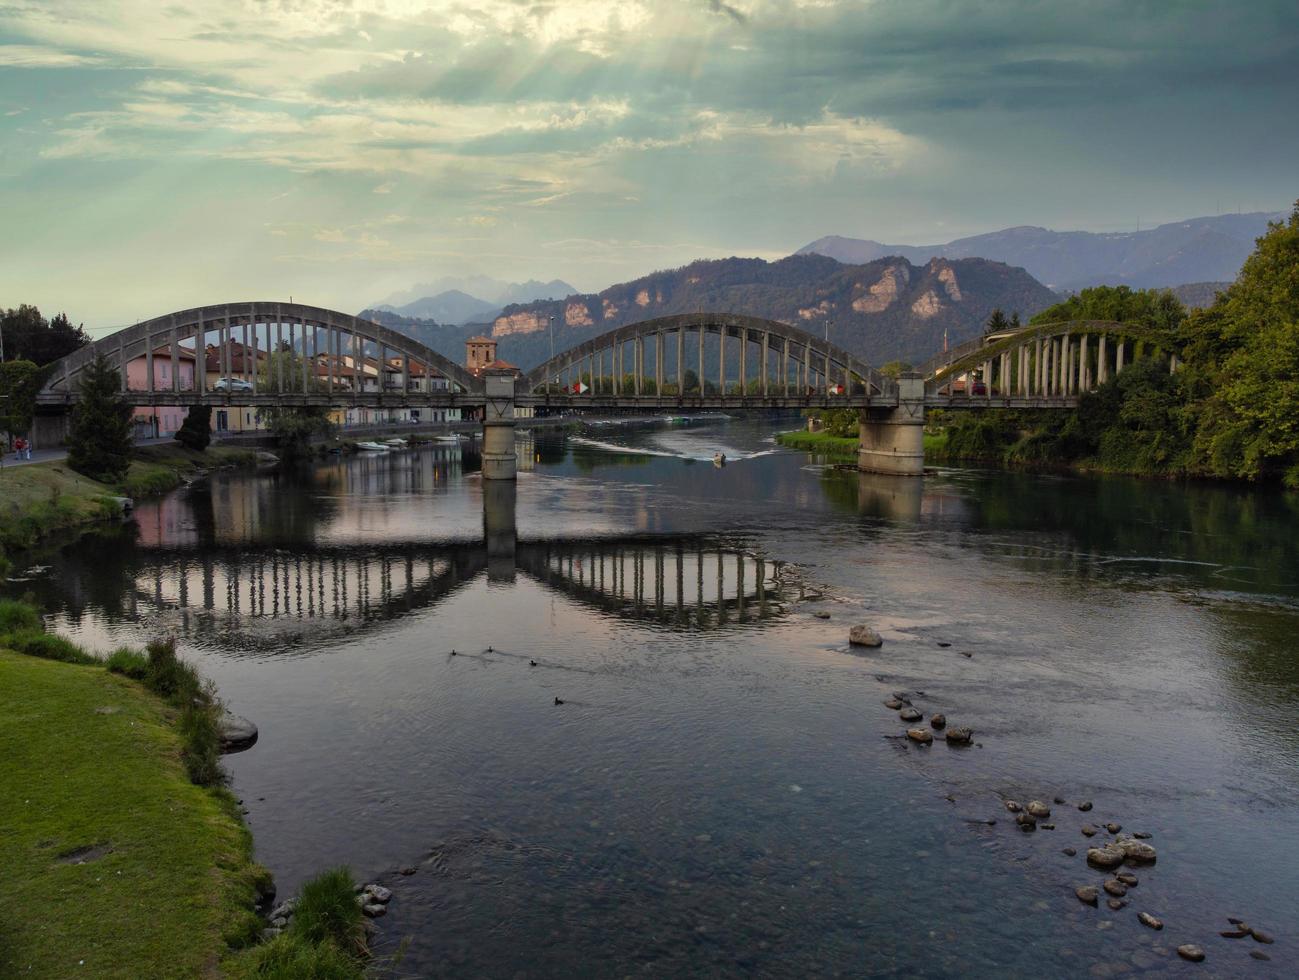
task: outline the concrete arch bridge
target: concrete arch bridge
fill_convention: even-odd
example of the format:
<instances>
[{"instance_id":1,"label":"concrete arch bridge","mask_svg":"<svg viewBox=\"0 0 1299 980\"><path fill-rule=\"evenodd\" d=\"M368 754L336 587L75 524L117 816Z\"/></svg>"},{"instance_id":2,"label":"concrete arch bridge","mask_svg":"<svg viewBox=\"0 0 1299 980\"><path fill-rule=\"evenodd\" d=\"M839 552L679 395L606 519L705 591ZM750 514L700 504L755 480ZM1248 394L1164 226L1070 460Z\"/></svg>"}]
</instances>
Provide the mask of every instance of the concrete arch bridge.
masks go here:
<instances>
[{"instance_id":1,"label":"concrete arch bridge","mask_svg":"<svg viewBox=\"0 0 1299 980\"><path fill-rule=\"evenodd\" d=\"M118 331L54 363L37 400L45 416L64 416L75 399L80 375L101 354L120 372L123 396L134 406L339 406L457 408L481 418L484 427L483 474L486 479L513 479L516 473L513 431L518 407L551 411L853 409L861 416L859 468L867 471L919 475L923 470L922 432L926 409L1032 408L1069 410L1079 397L1137 358L1155 351L1177 363L1167 336L1129 324L1081 321L1033 326L977 339L931 358L920 370L889 378L840 346L790 324L745 315L701 312L656 318L616 328L561 353L523 375L509 366L488 367L477 376L405 334L355 316L298 303L248 302L203 307L165 315ZM198 360L216 359L215 372L198 372Z\"/></svg>"}]
</instances>

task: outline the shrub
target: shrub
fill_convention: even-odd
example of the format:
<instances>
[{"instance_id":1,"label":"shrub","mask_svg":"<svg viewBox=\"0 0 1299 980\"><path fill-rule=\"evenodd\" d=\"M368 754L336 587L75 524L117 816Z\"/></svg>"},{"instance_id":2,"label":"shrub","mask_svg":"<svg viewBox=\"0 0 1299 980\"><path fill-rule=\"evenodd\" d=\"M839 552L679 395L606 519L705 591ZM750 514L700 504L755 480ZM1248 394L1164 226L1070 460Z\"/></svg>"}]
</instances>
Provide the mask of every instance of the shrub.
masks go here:
<instances>
[{"instance_id":1,"label":"shrub","mask_svg":"<svg viewBox=\"0 0 1299 980\"><path fill-rule=\"evenodd\" d=\"M97 658L87 653L76 644L62 636L46 633L40 630L19 630L0 637L0 645L26 655L75 664L93 664L99 662Z\"/></svg>"},{"instance_id":2,"label":"shrub","mask_svg":"<svg viewBox=\"0 0 1299 980\"><path fill-rule=\"evenodd\" d=\"M112 672L117 673L138 681L143 680L147 673L149 665L149 661L146 655L137 650L127 647L122 647L112 652L106 660L107 669Z\"/></svg>"},{"instance_id":3,"label":"shrub","mask_svg":"<svg viewBox=\"0 0 1299 980\"><path fill-rule=\"evenodd\" d=\"M197 671L191 666L180 660L176 655L174 637L152 641L147 645L148 665L143 678L144 685L158 695L178 706L189 705L202 698L203 690Z\"/></svg>"},{"instance_id":4,"label":"shrub","mask_svg":"<svg viewBox=\"0 0 1299 980\"><path fill-rule=\"evenodd\" d=\"M0 599L0 634L14 631L31 630L39 631L43 629L42 621L38 612L33 606L20 601L9 599Z\"/></svg>"},{"instance_id":5,"label":"shrub","mask_svg":"<svg viewBox=\"0 0 1299 980\"><path fill-rule=\"evenodd\" d=\"M192 783L201 786L210 786L218 784L224 775L220 765L220 741L217 720L219 708L215 703L185 705L181 713L178 728L182 741L182 757L188 775Z\"/></svg>"},{"instance_id":6,"label":"shrub","mask_svg":"<svg viewBox=\"0 0 1299 980\"><path fill-rule=\"evenodd\" d=\"M284 933L266 943L249 950L233 963L235 976L266 978L270 980L298 980L309 977L315 980L360 980L365 974L360 962L331 943L313 944L292 933Z\"/></svg>"},{"instance_id":7,"label":"shrub","mask_svg":"<svg viewBox=\"0 0 1299 980\"><path fill-rule=\"evenodd\" d=\"M361 910L356 900L355 882L348 868L338 867L324 872L309 881L302 887L290 930L292 934L314 944L333 942L343 951L358 955L365 953L365 945Z\"/></svg>"}]
</instances>

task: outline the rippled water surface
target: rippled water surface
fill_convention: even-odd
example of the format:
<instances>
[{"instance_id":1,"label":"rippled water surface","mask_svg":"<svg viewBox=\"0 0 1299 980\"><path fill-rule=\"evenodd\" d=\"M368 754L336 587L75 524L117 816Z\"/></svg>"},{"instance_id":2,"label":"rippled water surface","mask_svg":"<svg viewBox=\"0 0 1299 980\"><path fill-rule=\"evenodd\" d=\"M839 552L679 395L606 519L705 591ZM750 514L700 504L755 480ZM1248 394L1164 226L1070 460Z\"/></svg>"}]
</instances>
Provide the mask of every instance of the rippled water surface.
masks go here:
<instances>
[{"instance_id":1,"label":"rippled water surface","mask_svg":"<svg viewBox=\"0 0 1299 980\"><path fill-rule=\"evenodd\" d=\"M65 547L7 589L36 591L62 629L101 649L171 631L235 711L260 725L258 745L226 760L265 863L285 896L320 868L340 862L395 891L379 951L401 955L397 975L556 976L692 975L1117 976L1128 974L1293 976L1299 939L1299 516L1294 499L1258 490L942 469L916 481L845 473L771 443L774 423L735 422L602 430L522 442L518 487L482 484L472 447L444 447L332 461L298 471L223 474L139 509L134 526ZM1082 906L1072 889L1104 878L1063 848L1083 848L1086 821L1148 832L1159 853L1119 911ZM975 731L975 748L911 747L886 700L895 690ZM1056 829L1020 833L1002 800L1046 800ZM1274 945L1218 937L1230 914L1275 935ZM885 636L880 650L848 649L847 629L865 620ZM1184 964L1172 950L1186 941L1205 947L1206 963ZM1140 909L1167 923L1159 934L1137 924Z\"/></svg>"}]
</instances>

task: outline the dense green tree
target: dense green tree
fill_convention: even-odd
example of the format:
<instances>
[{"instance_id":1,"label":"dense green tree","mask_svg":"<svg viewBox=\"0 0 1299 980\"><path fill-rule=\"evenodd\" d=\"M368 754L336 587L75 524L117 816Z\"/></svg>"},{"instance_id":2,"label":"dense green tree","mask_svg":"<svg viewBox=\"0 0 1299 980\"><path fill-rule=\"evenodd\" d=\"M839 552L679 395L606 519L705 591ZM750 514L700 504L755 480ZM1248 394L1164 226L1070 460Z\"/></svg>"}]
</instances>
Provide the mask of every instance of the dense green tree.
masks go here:
<instances>
[{"instance_id":1,"label":"dense green tree","mask_svg":"<svg viewBox=\"0 0 1299 980\"><path fill-rule=\"evenodd\" d=\"M1103 285L1085 289L1035 315L1029 323L1035 324L1052 323L1071 320L1095 320L1133 323L1176 332L1187 315L1185 308L1169 290L1134 290L1128 286L1111 286Z\"/></svg>"},{"instance_id":2,"label":"dense green tree","mask_svg":"<svg viewBox=\"0 0 1299 980\"><path fill-rule=\"evenodd\" d=\"M34 362L23 360L14 360L0 364L0 431L17 434L29 432L35 412L36 398L46 374Z\"/></svg>"},{"instance_id":3,"label":"dense green tree","mask_svg":"<svg viewBox=\"0 0 1299 980\"><path fill-rule=\"evenodd\" d=\"M984 333L986 335L1003 332L1008 329L1010 323L1000 308L994 308L985 326Z\"/></svg>"},{"instance_id":4,"label":"dense green tree","mask_svg":"<svg viewBox=\"0 0 1299 980\"><path fill-rule=\"evenodd\" d=\"M5 310L0 315L0 333L4 338L4 360L28 360L40 365L46 365L86 345L91 340L81 326L73 326L66 315L61 312L48 322L34 305L21 304L18 308Z\"/></svg>"},{"instance_id":5,"label":"dense green tree","mask_svg":"<svg viewBox=\"0 0 1299 980\"><path fill-rule=\"evenodd\" d=\"M895 360L886 363L879 368L880 373L885 376L896 380L902 373L913 369L913 365L907 362L899 360Z\"/></svg>"},{"instance_id":6,"label":"dense green tree","mask_svg":"<svg viewBox=\"0 0 1299 980\"><path fill-rule=\"evenodd\" d=\"M288 456L301 455L315 436L328 434L332 429L328 407L323 405L259 407L257 419L267 426L282 452ZM325 384L320 381L312 364L305 363L303 358L285 342L259 365L258 389L262 391L277 391L295 394L307 394L326 391Z\"/></svg>"},{"instance_id":7,"label":"dense green tree","mask_svg":"<svg viewBox=\"0 0 1299 980\"><path fill-rule=\"evenodd\" d=\"M206 405L196 405L189 409L180 428L175 435L175 440L188 449L200 452L204 451L210 443L211 433L211 407Z\"/></svg>"},{"instance_id":8,"label":"dense green tree","mask_svg":"<svg viewBox=\"0 0 1299 980\"><path fill-rule=\"evenodd\" d=\"M94 479L106 482L117 482L125 476L129 465L132 409L122 397L120 372L101 354L91 362L82 373L78 396L72 410L68 462L72 469Z\"/></svg>"},{"instance_id":9,"label":"dense green tree","mask_svg":"<svg viewBox=\"0 0 1299 980\"><path fill-rule=\"evenodd\" d=\"M1196 462L1213 475L1253 479L1280 472L1289 486L1299 488L1299 207L1298 203L1287 222L1274 223L1245 264L1236 282L1210 307L1196 312L1187 323L1184 350L1186 383L1194 399L1187 410L1196 428Z\"/></svg>"}]
</instances>

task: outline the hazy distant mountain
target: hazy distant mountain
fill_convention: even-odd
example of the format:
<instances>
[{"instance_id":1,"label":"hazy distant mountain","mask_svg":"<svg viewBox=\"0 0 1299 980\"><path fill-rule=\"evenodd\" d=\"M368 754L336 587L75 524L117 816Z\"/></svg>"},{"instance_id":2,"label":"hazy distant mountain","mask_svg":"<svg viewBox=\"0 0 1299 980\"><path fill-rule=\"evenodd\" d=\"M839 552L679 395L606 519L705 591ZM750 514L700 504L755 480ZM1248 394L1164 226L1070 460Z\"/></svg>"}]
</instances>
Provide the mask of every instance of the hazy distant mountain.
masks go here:
<instances>
[{"instance_id":1,"label":"hazy distant mountain","mask_svg":"<svg viewBox=\"0 0 1299 980\"><path fill-rule=\"evenodd\" d=\"M860 265L846 265L819 255L801 255L770 263L760 259L701 260L679 269L660 272L592 294L567 296L563 301L544 301L507 306L492 324L491 332L500 342L499 355L526 369L548 357L550 317L554 318L555 350L560 351L613 327L665 315L703 310L741 313L789 322L824 337L828 321L830 337L876 365L897 358L919 362L941 348L945 332L951 345L979 334L993 308L1019 312L1024 319L1059 299L1022 269L980 259L936 260L919 266L895 257Z\"/></svg>"},{"instance_id":2,"label":"hazy distant mountain","mask_svg":"<svg viewBox=\"0 0 1299 980\"><path fill-rule=\"evenodd\" d=\"M1215 300L1217 293L1224 291L1231 286L1233 282L1223 281L1190 283L1177 286L1171 288L1171 292L1188 308L1199 308L1211 306Z\"/></svg>"},{"instance_id":3,"label":"hazy distant mountain","mask_svg":"<svg viewBox=\"0 0 1299 980\"><path fill-rule=\"evenodd\" d=\"M540 299L560 299L577 291L569 284L558 279L545 283L535 280L515 284L483 276L443 277L432 282L419 284L389 296L383 302L372 304L369 308L396 312L409 318L437 320L441 323L464 323L476 317L489 321L501 307L513 303L525 303Z\"/></svg>"},{"instance_id":4,"label":"hazy distant mountain","mask_svg":"<svg viewBox=\"0 0 1299 980\"><path fill-rule=\"evenodd\" d=\"M1170 287L1184 283L1233 280L1269 222L1284 218L1280 212L1221 215L1166 224L1146 231L1126 233L1059 232L1031 226L1021 226L932 246L890 245L868 240L828 236L803 247L796 254L821 254L852 265L898 254L914 263L923 263L934 257L953 259L979 257L1022 267L1036 279L1059 291L1071 291L1095 284L1127 284L1137 288Z\"/></svg>"},{"instance_id":5,"label":"hazy distant mountain","mask_svg":"<svg viewBox=\"0 0 1299 980\"><path fill-rule=\"evenodd\" d=\"M460 324L468 322L491 320L499 311L502 305L488 302L458 290L448 290L433 296L423 297L398 307L384 306L380 308L405 317L432 320L442 324Z\"/></svg>"}]
</instances>

